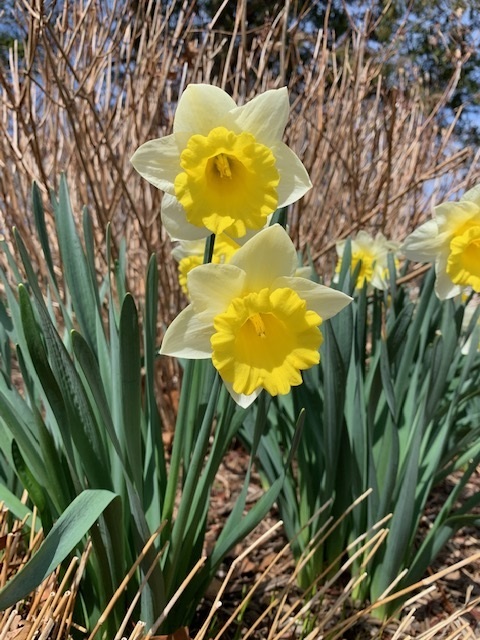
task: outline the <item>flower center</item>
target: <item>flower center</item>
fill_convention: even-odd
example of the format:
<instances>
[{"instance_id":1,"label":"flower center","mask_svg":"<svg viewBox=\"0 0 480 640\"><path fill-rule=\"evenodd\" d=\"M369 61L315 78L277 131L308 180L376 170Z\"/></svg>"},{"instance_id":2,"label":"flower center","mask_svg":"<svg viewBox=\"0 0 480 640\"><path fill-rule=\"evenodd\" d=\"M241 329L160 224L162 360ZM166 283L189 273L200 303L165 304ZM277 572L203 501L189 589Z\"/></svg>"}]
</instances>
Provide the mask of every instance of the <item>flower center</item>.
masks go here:
<instances>
[{"instance_id":1,"label":"flower center","mask_svg":"<svg viewBox=\"0 0 480 640\"><path fill-rule=\"evenodd\" d=\"M221 178L227 178L232 179L232 173L228 156L222 153L214 157L214 162L215 168Z\"/></svg>"},{"instance_id":2,"label":"flower center","mask_svg":"<svg viewBox=\"0 0 480 640\"><path fill-rule=\"evenodd\" d=\"M248 321L251 322L258 337L264 338L266 337L265 332L265 324L262 319L261 314L256 313L249 317Z\"/></svg>"},{"instance_id":3,"label":"flower center","mask_svg":"<svg viewBox=\"0 0 480 640\"><path fill-rule=\"evenodd\" d=\"M272 291L266 288L258 292L250 293L242 297L234 298L225 312L214 317L215 332L211 339L213 363L224 380L231 384L236 393L248 395L263 387L272 395L288 393L291 387L302 383L300 371L308 368L319 362L319 348L323 339L319 326L322 321L319 315L306 308L306 304L293 289L283 288Z\"/></svg>"},{"instance_id":4,"label":"flower center","mask_svg":"<svg viewBox=\"0 0 480 640\"><path fill-rule=\"evenodd\" d=\"M181 154L180 163L183 171L176 176L174 184L176 197L185 210L188 221L196 226L205 227L217 235L226 230L231 237L242 237L249 229L258 230L265 226L268 216L276 210L278 202L277 187L279 183L279 175L274 154L270 148L257 142L254 136L247 132L237 134L222 127L215 127L207 136L199 135L191 136Z\"/></svg>"},{"instance_id":5,"label":"flower center","mask_svg":"<svg viewBox=\"0 0 480 640\"><path fill-rule=\"evenodd\" d=\"M450 240L450 252L447 263L447 272L454 284L458 284L464 286L471 286L476 292L480 292L480 225L474 224L463 228Z\"/></svg>"},{"instance_id":6,"label":"flower center","mask_svg":"<svg viewBox=\"0 0 480 640\"><path fill-rule=\"evenodd\" d=\"M352 257L351 270L354 271L360 261L361 264L357 280L357 286L363 287L365 281L370 284L373 276L375 256L363 250L353 252Z\"/></svg>"}]
</instances>

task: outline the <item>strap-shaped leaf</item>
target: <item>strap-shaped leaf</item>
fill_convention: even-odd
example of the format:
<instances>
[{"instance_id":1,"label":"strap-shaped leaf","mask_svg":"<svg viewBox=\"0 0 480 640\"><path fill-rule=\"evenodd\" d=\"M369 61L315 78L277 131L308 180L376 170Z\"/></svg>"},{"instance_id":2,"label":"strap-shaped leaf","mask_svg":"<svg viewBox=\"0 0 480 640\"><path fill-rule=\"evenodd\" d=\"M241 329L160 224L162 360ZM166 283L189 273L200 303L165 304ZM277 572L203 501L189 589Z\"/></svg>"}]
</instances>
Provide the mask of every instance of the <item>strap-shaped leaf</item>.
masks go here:
<instances>
[{"instance_id":1,"label":"strap-shaped leaf","mask_svg":"<svg viewBox=\"0 0 480 640\"><path fill-rule=\"evenodd\" d=\"M81 493L69 506L54 525L39 550L31 559L0 592L0 609L3 610L15 604L28 595L42 583L70 553L76 549L82 539L111 501L117 496L113 492L102 490L88 490Z\"/></svg>"},{"instance_id":2,"label":"strap-shaped leaf","mask_svg":"<svg viewBox=\"0 0 480 640\"><path fill-rule=\"evenodd\" d=\"M143 499L142 469L143 465L142 455L141 406L141 369L140 346L140 335L137 310L132 296L127 294L121 307L119 338L120 370L123 436L134 482L139 496Z\"/></svg>"},{"instance_id":3,"label":"strap-shaped leaf","mask_svg":"<svg viewBox=\"0 0 480 640\"><path fill-rule=\"evenodd\" d=\"M66 178L62 175L60 185L58 206L54 207L57 231L65 278L72 300L75 313L82 332L93 350L96 346L96 330L97 298L93 284L88 262L75 226L75 222L69 196Z\"/></svg>"},{"instance_id":4,"label":"strap-shaped leaf","mask_svg":"<svg viewBox=\"0 0 480 640\"><path fill-rule=\"evenodd\" d=\"M14 439L11 446L12 448L12 459L14 463L16 471L22 483L33 503L37 508L42 518L45 527L50 529L51 516L48 508L45 493L42 487L38 482L26 464L16 441Z\"/></svg>"},{"instance_id":5,"label":"strap-shaped leaf","mask_svg":"<svg viewBox=\"0 0 480 640\"><path fill-rule=\"evenodd\" d=\"M49 234L46 227L44 211L40 191L36 182L34 182L32 188L32 206L37 232L45 259L52 281L57 289L58 291L58 286L50 248L49 238Z\"/></svg>"}]
</instances>

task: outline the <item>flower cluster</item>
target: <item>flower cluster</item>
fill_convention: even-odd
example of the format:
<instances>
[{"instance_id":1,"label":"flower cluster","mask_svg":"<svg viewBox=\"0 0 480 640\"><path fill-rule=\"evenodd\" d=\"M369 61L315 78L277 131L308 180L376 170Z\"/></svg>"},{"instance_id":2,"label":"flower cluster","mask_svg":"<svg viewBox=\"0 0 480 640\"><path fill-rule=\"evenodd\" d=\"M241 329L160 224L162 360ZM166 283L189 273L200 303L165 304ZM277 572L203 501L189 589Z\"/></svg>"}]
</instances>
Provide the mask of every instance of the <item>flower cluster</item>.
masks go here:
<instances>
[{"instance_id":1,"label":"flower cluster","mask_svg":"<svg viewBox=\"0 0 480 640\"><path fill-rule=\"evenodd\" d=\"M351 239L351 271L354 272L360 263L356 284L356 289L362 289L365 283L381 290L387 290L389 281L388 254L398 251L399 244L392 241L387 240L383 234L379 232L375 237L370 236L366 231L359 231L357 235ZM336 248L338 259L335 271L338 278L342 265L342 261L345 248L346 240L342 240L336 244Z\"/></svg>"},{"instance_id":2,"label":"flower cluster","mask_svg":"<svg viewBox=\"0 0 480 640\"><path fill-rule=\"evenodd\" d=\"M291 387L300 384L302 380L300 372L319 362L319 348L322 341L321 322L337 313L352 300L349 296L304 278L295 276L297 265L296 251L286 231L277 224L261 231L236 252L228 264L204 264L190 271L187 280L191 303L180 313L167 330L161 348L161 353L186 358L211 358L229 391L239 405L247 407L264 388L272 395L288 393Z\"/></svg>"},{"instance_id":3,"label":"flower cluster","mask_svg":"<svg viewBox=\"0 0 480 640\"><path fill-rule=\"evenodd\" d=\"M352 301L347 295L298 276L296 251L286 231L280 225L266 226L277 208L295 202L311 187L307 172L297 157L281 140L290 113L286 89L268 91L239 108L223 90L208 85L189 85L178 103L172 135L145 143L133 154L132 163L141 175L164 192L161 214L167 232L180 243L174 251L178 262L180 284L191 301L167 329L161 347L162 354L186 358L210 358L233 398L242 407L249 406L264 388L270 395L284 394L302 382L301 372L319 362L319 349L322 342L321 324ZM198 242L212 234L216 234L212 262L202 265L204 242Z\"/></svg>"},{"instance_id":4,"label":"flower cluster","mask_svg":"<svg viewBox=\"0 0 480 640\"><path fill-rule=\"evenodd\" d=\"M435 289L439 299L447 299L455 296L467 289L472 289L476 292L480 292L480 184L464 194L459 202L446 202L434 207L434 218L423 224L405 239L403 246L403 252L407 258L422 262L431 262L435 264L436 278Z\"/></svg>"}]
</instances>

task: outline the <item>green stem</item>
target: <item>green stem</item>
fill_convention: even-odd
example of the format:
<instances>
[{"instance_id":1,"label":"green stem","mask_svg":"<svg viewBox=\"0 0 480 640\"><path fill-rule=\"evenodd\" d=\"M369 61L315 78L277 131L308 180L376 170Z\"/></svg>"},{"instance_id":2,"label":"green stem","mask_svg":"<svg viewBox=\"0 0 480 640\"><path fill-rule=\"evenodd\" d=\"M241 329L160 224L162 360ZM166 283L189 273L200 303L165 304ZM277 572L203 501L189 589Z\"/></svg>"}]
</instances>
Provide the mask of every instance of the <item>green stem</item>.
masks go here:
<instances>
[{"instance_id":1,"label":"green stem","mask_svg":"<svg viewBox=\"0 0 480 640\"><path fill-rule=\"evenodd\" d=\"M192 389L194 378L195 361L188 360L185 366L181 390L179 406L177 417L170 464L168 475L164 504L162 515L162 519L170 522L172 517L178 483L184 444L187 436L189 407L192 401Z\"/></svg>"},{"instance_id":2,"label":"green stem","mask_svg":"<svg viewBox=\"0 0 480 640\"><path fill-rule=\"evenodd\" d=\"M186 527L191 510L195 508L194 499L197 486L202 470L209 442L212 424L216 409L220 386L220 379L217 373L215 377L210 398L207 407L198 435L192 457L188 466L187 473L176 520L173 527L170 539L170 547L167 559L168 565L165 572L166 576L166 595L173 595L171 589L178 577L176 569L181 553L188 554L190 550L183 547L183 540L188 534Z\"/></svg>"}]
</instances>

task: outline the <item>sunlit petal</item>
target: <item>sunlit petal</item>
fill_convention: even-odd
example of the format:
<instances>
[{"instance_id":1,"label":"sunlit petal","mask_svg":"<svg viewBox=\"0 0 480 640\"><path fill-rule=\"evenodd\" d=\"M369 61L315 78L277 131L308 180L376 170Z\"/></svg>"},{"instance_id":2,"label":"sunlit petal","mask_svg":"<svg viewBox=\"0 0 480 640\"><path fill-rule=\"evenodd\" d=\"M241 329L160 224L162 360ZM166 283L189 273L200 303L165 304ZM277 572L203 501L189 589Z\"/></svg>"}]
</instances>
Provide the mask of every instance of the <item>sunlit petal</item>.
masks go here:
<instances>
[{"instance_id":1,"label":"sunlit petal","mask_svg":"<svg viewBox=\"0 0 480 640\"><path fill-rule=\"evenodd\" d=\"M471 189L466 192L461 198L461 201L466 201L474 203L477 207L480 207L480 185L476 185Z\"/></svg>"},{"instance_id":2,"label":"sunlit petal","mask_svg":"<svg viewBox=\"0 0 480 640\"><path fill-rule=\"evenodd\" d=\"M231 114L233 120L237 125L240 130L249 131L263 144L270 146L279 141L283 135L288 120L290 107L287 88L285 87L280 89L267 91L257 96L246 104L233 110Z\"/></svg>"},{"instance_id":3,"label":"sunlit petal","mask_svg":"<svg viewBox=\"0 0 480 640\"><path fill-rule=\"evenodd\" d=\"M297 258L295 249L287 233L280 225L276 224L261 231L236 252L230 262L246 272L247 276L245 286L248 291L255 291L267 287L278 277L293 275L297 267Z\"/></svg>"},{"instance_id":4,"label":"sunlit petal","mask_svg":"<svg viewBox=\"0 0 480 640\"><path fill-rule=\"evenodd\" d=\"M184 209L180 203L175 197L165 193L162 199L161 209L162 221L169 236L174 240L184 239L185 240L194 240L205 239L208 232L205 228L193 226L187 221Z\"/></svg>"},{"instance_id":5,"label":"sunlit petal","mask_svg":"<svg viewBox=\"0 0 480 640\"><path fill-rule=\"evenodd\" d=\"M228 115L229 111L236 107L235 101L223 90L215 86L204 84L189 84L183 93L179 101L175 115L173 129L174 133L178 132L207 135L215 127L229 124L232 120Z\"/></svg>"},{"instance_id":6,"label":"sunlit petal","mask_svg":"<svg viewBox=\"0 0 480 640\"><path fill-rule=\"evenodd\" d=\"M462 292L462 287L453 283L446 270L447 258L440 258L437 262L435 269L436 273L435 290L437 297L442 300L449 299L458 295Z\"/></svg>"},{"instance_id":7,"label":"sunlit petal","mask_svg":"<svg viewBox=\"0 0 480 640\"><path fill-rule=\"evenodd\" d=\"M131 159L133 165L140 175L153 185L167 193L174 194L174 181L180 170L180 153L175 136L171 135L163 138L151 140L145 143L138 148Z\"/></svg>"},{"instance_id":8,"label":"sunlit petal","mask_svg":"<svg viewBox=\"0 0 480 640\"><path fill-rule=\"evenodd\" d=\"M308 308L313 310L323 319L328 319L335 315L348 305L353 300L350 296L326 286L315 283L305 278L293 277L280 277L274 281L273 286L277 288L286 287L293 289L299 296L307 302Z\"/></svg>"},{"instance_id":9,"label":"sunlit petal","mask_svg":"<svg viewBox=\"0 0 480 640\"><path fill-rule=\"evenodd\" d=\"M435 220L429 220L414 231L405 239L401 249L405 256L409 259L421 262L428 262L434 260L438 253L442 243L439 238L438 225Z\"/></svg>"},{"instance_id":10,"label":"sunlit petal","mask_svg":"<svg viewBox=\"0 0 480 640\"><path fill-rule=\"evenodd\" d=\"M193 307L190 305L180 313L169 326L164 336L161 347L160 352L163 355L175 356L180 358L195 359L203 359L211 357L211 348L210 339L212 332L212 327L205 323L200 316L194 313Z\"/></svg>"},{"instance_id":11,"label":"sunlit petal","mask_svg":"<svg viewBox=\"0 0 480 640\"><path fill-rule=\"evenodd\" d=\"M212 316L216 315L225 310L232 298L242 295L245 287L246 274L243 270L232 264L219 265L215 264L206 264L200 266L193 270L188 274L187 281L191 302L197 313L202 313L206 312Z\"/></svg>"},{"instance_id":12,"label":"sunlit petal","mask_svg":"<svg viewBox=\"0 0 480 640\"><path fill-rule=\"evenodd\" d=\"M263 389L261 387L255 390L252 394L248 395L240 394L234 391L232 386L229 382L223 381L224 384L230 394L236 403L241 407L245 409L249 407L255 400L259 396Z\"/></svg>"},{"instance_id":13,"label":"sunlit petal","mask_svg":"<svg viewBox=\"0 0 480 640\"><path fill-rule=\"evenodd\" d=\"M301 198L310 189L312 185L306 169L293 151L283 143L277 142L272 148L274 154L276 158L276 162L280 177L280 182L278 188L278 192L279 206L286 206L295 202Z\"/></svg>"}]
</instances>

